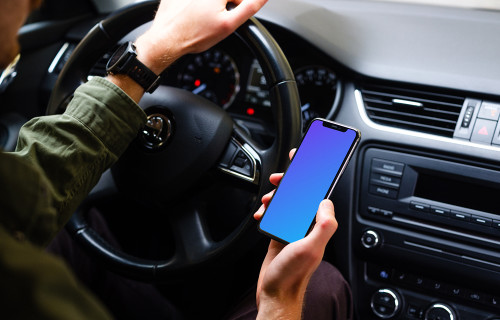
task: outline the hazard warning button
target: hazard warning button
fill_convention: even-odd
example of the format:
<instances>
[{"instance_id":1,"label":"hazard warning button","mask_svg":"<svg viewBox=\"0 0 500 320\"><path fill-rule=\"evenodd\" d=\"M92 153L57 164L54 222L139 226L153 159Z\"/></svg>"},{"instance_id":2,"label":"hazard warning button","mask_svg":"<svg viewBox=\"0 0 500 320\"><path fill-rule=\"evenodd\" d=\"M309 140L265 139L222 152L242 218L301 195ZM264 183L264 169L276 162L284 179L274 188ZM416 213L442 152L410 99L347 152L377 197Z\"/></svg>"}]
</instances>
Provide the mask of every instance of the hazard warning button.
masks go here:
<instances>
[{"instance_id":1,"label":"hazard warning button","mask_svg":"<svg viewBox=\"0 0 500 320\"><path fill-rule=\"evenodd\" d=\"M488 144L491 144L497 123L496 121L481 119L477 119L475 124L471 138L471 142L476 142Z\"/></svg>"}]
</instances>

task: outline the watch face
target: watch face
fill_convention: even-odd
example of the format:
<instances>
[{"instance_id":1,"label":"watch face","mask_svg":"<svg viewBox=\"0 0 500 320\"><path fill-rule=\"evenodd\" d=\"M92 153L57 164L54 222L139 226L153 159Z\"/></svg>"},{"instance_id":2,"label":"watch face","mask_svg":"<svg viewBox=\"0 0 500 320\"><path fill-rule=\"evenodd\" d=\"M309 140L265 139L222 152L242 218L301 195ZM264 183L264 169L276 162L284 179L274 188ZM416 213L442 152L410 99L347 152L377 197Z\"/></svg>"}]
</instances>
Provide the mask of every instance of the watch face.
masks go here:
<instances>
[{"instance_id":1,"label":"watch face","mask_svg":"<svg viewBox=\"0 0 500 320\"><path fill-rule=\"evenodd\" d=\"M131 44L127 42L127 43L122 44L115 52L111 57L108 62L106 68L108 72L112 72L115 73L120 71L122 63L120 63L123 59L121 58L126 58L129 51L128 49L130 45Z\"/></svg>"}]
</instances>

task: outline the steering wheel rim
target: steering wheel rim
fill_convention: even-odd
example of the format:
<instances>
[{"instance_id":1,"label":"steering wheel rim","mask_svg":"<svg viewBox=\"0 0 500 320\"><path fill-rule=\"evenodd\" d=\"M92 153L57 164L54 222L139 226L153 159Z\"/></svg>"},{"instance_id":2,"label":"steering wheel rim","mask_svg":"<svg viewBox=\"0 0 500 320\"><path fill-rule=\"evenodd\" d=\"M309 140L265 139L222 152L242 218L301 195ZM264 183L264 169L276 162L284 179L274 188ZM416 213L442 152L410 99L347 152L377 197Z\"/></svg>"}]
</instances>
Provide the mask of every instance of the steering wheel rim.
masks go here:
<instances>
[{"instance_id":1,"label":"steering wheel rim","mask_svg":"<svg viewBox=\"0 0 500 320\"><path fill-rule=\"evenodd\" d=\"M261 65L268 84L276 129L276 138L271 147L263 149L256 145L236 124L232 124L231 140L235 140L246 154L256 154L260 162L253 165L259 171L252 182L258 186L258 199L272 188L267 179L270 174L283 169L288 161L288 151L298 143L302 128L302 120L298 92L293 73L284 55L278 45L262 24L252 17L234 33L247 44L253 52ZM255 223L250 213L231 234L221 241L210 243L199 251L196 245L187 246L196 254L183 253L166 260L151 260L139 258L128 254L112 246L88 225L83 210L78 210L67 224L67 231L88 251L102 260L111 270L131 278L157 282L174 277L188 269L195 268L215 258L242 239L250 231L255 229ZM61 72L50 99L47 114L57 113L79 85L84 82L90 69L99 59L131 31L153 19L159 1L145 1L130 6L115 13L95 26L78 45ZM200 215L194 214L186 226L204 229L203 221L196 221ZM201 235L193 241L203 242L210 241L202 229ZM168 92L174 95L184 95L172 87ZM194 240L184 236L180 241L188 242ZM92 196L87 198L82 208L91 200ZM252 212L258 207L259 203L255 202ZM183 224L179 222L178 226L183 229ZM185 99L199 99L190 96ZM149 106L154 105L154 100Z\"/></svg>"}]
</instances>

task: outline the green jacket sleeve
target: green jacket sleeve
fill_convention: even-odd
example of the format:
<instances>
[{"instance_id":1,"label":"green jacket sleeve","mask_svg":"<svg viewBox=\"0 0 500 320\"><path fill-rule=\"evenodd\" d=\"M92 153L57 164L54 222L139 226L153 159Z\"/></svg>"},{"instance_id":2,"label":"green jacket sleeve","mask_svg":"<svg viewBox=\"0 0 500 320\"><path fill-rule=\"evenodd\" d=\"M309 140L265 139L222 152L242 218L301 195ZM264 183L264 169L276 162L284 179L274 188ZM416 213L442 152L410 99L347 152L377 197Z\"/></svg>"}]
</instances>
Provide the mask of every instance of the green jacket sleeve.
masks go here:
<instances>
[{"instance_id":1,"label":"green jacket sleeve","mask_svg":"<svg viewBox=\"0 0 500 320\"><path fill-rule=\"evenodd\" d=\"M64 320L68 319L75 320L108 320L112 317L105 308L83 285L78 282L64 262L25 241L19 241L13 238L0 226L0 292L2 311L1 319L11 319Z\"/></svg>"},{"instance_id":2,"label":"green jacket sleeve","mask_svg":"<svg viewBox=\"0 0 500 320\"><path fill-rule=\"evenodd\" d=\"M35 203L16 205L9 209L13 210L4 224L13 233L19 232L34 244L45 245L63 225L99 179L103 172L113 164L125 150L144 124L146 119L144 112L119 88L103 78L94 78L76 90L75 95L64 114L36 118L28 122L21 130L16 151L8 156L18 159L41 173L37 183L41 199ZM23 192L21 192L13 203L23 202Z\"/></svg>"}]
</instances>

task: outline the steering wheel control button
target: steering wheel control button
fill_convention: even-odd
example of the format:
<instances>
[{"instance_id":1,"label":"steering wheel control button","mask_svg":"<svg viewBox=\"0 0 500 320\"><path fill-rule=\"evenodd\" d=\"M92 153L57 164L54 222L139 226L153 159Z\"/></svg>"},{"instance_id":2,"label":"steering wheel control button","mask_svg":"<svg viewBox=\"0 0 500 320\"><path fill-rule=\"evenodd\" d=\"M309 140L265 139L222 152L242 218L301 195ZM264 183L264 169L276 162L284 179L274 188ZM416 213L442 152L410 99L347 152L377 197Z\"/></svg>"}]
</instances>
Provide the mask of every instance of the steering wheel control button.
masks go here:
<instances>
[{"instance_id":1,"label":"steering wheel control button","mask_svg":"<svg viewBox=\"0 0 500 320\"><path fill-rule=\"evenodd\" d=\"M453 310L450 306L443 304L439 303L435 303L428 309L427 310L425 314L425 320L456 320L457 318L454 311Z\"/></svg>"},{"instance_id":2,"label":"steering wheel control button","mask_svg":"<svg viewBox=\"0 0 500 320\"><path fill-rule=\"evenodd\" d=\"M380 243L380 238L377 232L372 230L368 230L363 233L363 234L361 238L361 243L365 248L370 249L377 247Z\"/></svg>"},{"instance_id":3,"label":"steering wheel control button","mask_svg":"<svg viewBox=\"0 0 500 320\"><path fill-rule=\"evenodd\" d=\"M239 143L234 140L232 140L226 150L219 164L219 168L224 171L233 175L241 177L246 177L246 179L253 179L255 174L255 161L244 149Z\"/></svg>"},{"instance_id":4,"label":"steering wheel control button","mask_svg":"<svg viewBox=\"0 0 500 320\"><path fill-rule=\"evenodd\" d=\"M390 289L381 289L377 291L372 295L370 306L373 312L376 316L382 319L389 319L394 317L399 311L401 307L401 302L398 294L394 291Z\"/></svg>"},{"instance_id":5,"label":"steering wheel control button","mask_svg":"<svg viewBox=\"0 0 500 320\"><path fill-rule=\"evenodd\" d=\"M239 151L236 156L230 169L234 171L244 175L250 177L252 176L253 170L252 162L250 158L247 154L242 151Z\"/></svg>"}]
</instances>

